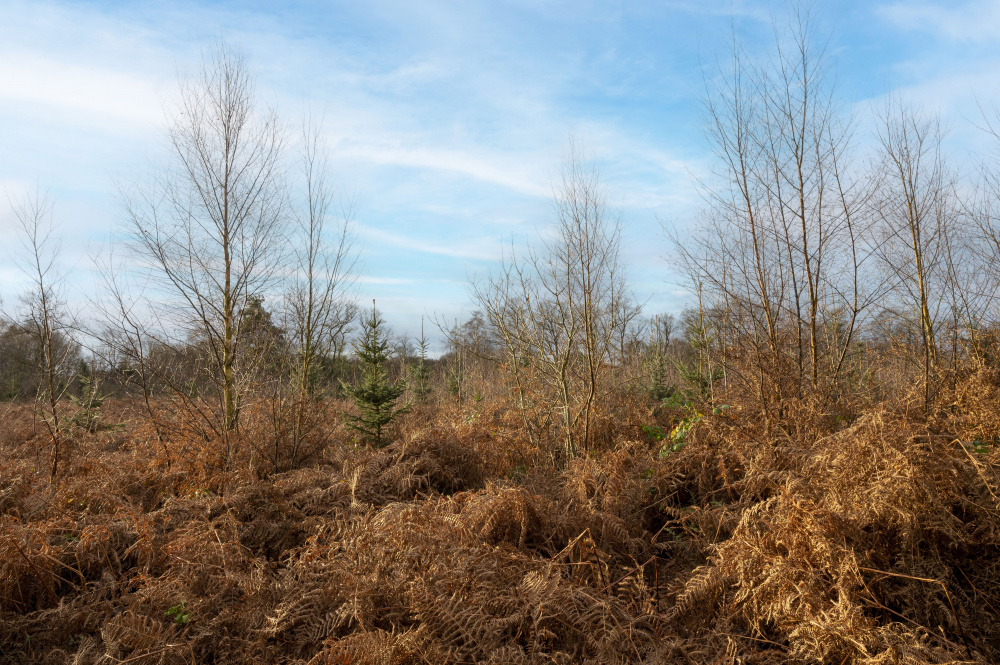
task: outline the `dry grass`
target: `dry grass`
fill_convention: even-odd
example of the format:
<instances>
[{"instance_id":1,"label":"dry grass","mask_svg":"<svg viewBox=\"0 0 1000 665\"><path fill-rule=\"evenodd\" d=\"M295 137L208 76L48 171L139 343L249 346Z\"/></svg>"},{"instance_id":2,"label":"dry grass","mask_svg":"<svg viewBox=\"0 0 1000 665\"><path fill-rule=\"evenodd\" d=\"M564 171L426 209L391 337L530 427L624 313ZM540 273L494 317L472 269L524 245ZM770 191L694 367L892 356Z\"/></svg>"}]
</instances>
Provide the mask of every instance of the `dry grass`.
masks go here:
<instances>
[{"instance_id":1,"label":"dry grass","mask_svg":"<svg viewBox=\"0 0 1000 665\"><path fill-rule=\"evenodd\" d=\"M556 470L547 460L548 448L524 432L522 415L497 401L424 408L402 422L400 440L383 450L355 449L337 425L324 428L324 449L298 468L277 473L259 455L270 443L264 424L246 431L235 463L224 459L215 442L178 433L162 444L129 404L107 405L108 419L126 424L122 430L75 434L66 471L54 485L48 481L43 428L33 427L30 404L0 406L0 663L148 664L157 663L699 663L990 663L1000 659L1000 454L993 445L1000 434L1000 381L984 369L948 394L931 425L907 421L905 409L873 408L847 425L805 402L787 404L785 421L770 426L735 408L699 423L684 448L661 459L638 427L650 415L635 405L598 418L602 449Z\"/></svg>"}]
</instances>

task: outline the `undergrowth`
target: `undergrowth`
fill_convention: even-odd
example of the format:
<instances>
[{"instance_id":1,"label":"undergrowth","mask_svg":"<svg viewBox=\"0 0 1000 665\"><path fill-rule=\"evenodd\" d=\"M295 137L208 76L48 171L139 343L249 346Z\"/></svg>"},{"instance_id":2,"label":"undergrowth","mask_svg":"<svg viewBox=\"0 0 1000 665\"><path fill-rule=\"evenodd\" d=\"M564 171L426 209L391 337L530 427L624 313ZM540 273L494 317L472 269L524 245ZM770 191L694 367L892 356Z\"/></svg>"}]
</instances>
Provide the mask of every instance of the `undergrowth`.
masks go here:
<instances>
[{"instance_id":1,"label":"undergrowth","mask_svg":"<svg viewBox=\"0 0 1000 665\"><path fill-rule=\"evenodd\" d=\"M813 413L809 404L788 405L789 420L766 422L739 409L683 403L651 414L640 405L596 421L600 445L585 457L560 462L524 432L518 413L499 404L423 405L403 418L396 441L379 450L358 446L345 428L331 424L311 458L286 469L267 463L265 434L250 430L225 454L183 433L160 441L130 403L106 401L101 410L122 427L76 431L64 474L50 483L42 428L32 424L31 405L0 404L0 663L146 664L241 663L375 664L462 663L988 663L1000 660L1000 542L998 377L983 370L949 394L931 420L911 421L906 409L874 406L849 419Z\"/></svg>"}]
</instances>

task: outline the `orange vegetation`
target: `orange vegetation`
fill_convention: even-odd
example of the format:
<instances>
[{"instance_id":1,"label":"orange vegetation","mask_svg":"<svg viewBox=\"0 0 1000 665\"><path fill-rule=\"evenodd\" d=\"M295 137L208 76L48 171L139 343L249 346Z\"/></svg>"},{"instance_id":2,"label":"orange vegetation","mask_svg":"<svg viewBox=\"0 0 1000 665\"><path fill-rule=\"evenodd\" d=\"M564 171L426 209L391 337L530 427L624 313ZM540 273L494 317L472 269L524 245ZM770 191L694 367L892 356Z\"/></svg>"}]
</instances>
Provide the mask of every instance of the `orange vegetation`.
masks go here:
<instances>
[{"instance_id":1,"label":"orange vegetation","mask_svg":"<svg viewBox=\"0 0 1000 665\"><path fill-rule=\"evenodd\" d=\"M961 382L946 407L928 421L912 422L905 408L874 407L846 421L810 415L806 404L790 416L804 426L767 425L736 406L695 425L685 446L661 457L640 426L654 417L638 403L602 417L590 455L562 463L522 434L516 413L490 401L422 407L404 419L396 442L380 451L354 447L336 415L339 403L315 415L323 440L297 469L275 470L260 461L269 444L251 414L236 455L221 455L212 440L177 434L162 442L128 402L105 404L105 422L124 422L123 427L73 435L63 475L49 483L44 427L34 426L32 405L0 405L0 663L266 663L357 664L536 663L989 663L1000 659L1000 454L992 444L1000 431L1000 378L984 370ZM666 427L676 415L655 414Z\"/></svg>"}]
</instances>

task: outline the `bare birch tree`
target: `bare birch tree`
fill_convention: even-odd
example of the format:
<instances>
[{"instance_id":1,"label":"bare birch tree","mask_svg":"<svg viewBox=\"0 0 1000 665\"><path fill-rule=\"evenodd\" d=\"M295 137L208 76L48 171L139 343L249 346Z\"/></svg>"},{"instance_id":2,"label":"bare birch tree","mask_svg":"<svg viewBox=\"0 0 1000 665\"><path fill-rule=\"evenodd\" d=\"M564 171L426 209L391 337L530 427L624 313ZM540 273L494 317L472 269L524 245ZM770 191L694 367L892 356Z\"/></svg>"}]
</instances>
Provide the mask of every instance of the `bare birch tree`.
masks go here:
<instances>
[{"instance_id":1,"label":"bare birch tree","mask_svg":"<svg viewBox=\"0 0 1000 665\"><path fill-rule=\"evenodd\" d=\"M898 315L919 332L922 361L924 408L928 410L932 394L932 375L938 360L938 328L953 272L949 270L949 250L955 247L957 214L952 177L942 154L940 121L936 117L923 115L909 107L890 101L879 119L880 155L875 167L883 176L875 209L881 224L882 240L879 251L882 266L897 295Z\"/></svg>"},{"instance_id":2,"label":"bare birch tree","mask_svg":"<svg viewBox=\"0 0 1000 665\"><path fill-rule=\"evenodd\" d=\"M21 328L32 337L38 372L41 378L36 396L52 443L50 477L54 479L58 473L64 438L61 401L65 396L72 379L72 365L76 355L76 344L71 333L72 327L63 290L65 279L59 268L61 245L52 217L52 207L47 196L37 193L11 203L20 245L14 261L26 279L27 287L20 297L21 311L18 317Z\"/></svg>"},{"instance_id":3,"label":"bare birch tree","mask_svg":"<svg viewBox=\"0 0 1000 665\"><path fill-rule=\"evenodd\" d=\"M841 112L824 45L817 39L815 18L806 9L793 8L787 31L775 26L775 41L769 55L748 52L734 31L728 60L706 76L704 105L708 136L718 160L714 180L703 185L708 209L687 238L670 231L679 260L695 286L700 285L707 308L722 312L732 331L722 331L722 337L739 339L739 366L725 369L754 388L763 404L780 403L784 397L800 395L805 387L817 388L822 380L837 380L860 319L875 297L865 273L870 270L866 206L870 196L852 177L852 120ZM832 337L825 331L835 322L846 330Z\"/></svg>"},{"instance_id":4,"label":"bare birch tree","mask_svg":"<svg viewBox=\"0 0 1000 665\"><path fill-rule=\"evenodd\" d=\"M300 397L304 399L315 390L317 365L320 360L341 352L344 331L358 315L358 309L350 291L353 285L357 266L356 237L352 231L353 206L350 202L334 214L334 194L330 180L327 155L322 144L321 125L307 120L303 127L301 161L305 193L304 207L296 214L297 234L294 239L295 271L288 287L287 306L297 354L297 379Z\"/></svg>"},{"instance_id":5,"label":"bare birch tree","mask_svg":"<svg viewBox=\"0 0 1000 665\"><path fill-rule=\"evenodd\" d=\"M153 187L135 189L123 197L126 218L138 257L148 265L149 275L169 299L175 325L206 345L209 357L208 376L216 387L220 412L217 429L226 438L239 427L239 410L251 368L239 364L243 335L240 312L272 288L283 265L283 227L287 207L281 158L286 136L275 112L258 102L253 79L243 55L222 43L203 63L197 75L181 83L179 107L170 119L169 137L173 161Z\"/></svg>"},{"instance_id":6,"label":"bare birch tree","mask_svg":"<svg viewBox=\"0 0 1000 665\"><path fill-rule=\"evenodd\" d=\"M154 394L157 379L169 385L169 377L164 377L152 361L155 340L150 318L152 311L146 304L147 294L141 285L133 284L128 278L127 266L110 251L107 255L95 257L95 270L102 286L97 297L90 299L93 323L90 335L99 342L107 364L117 370L123 385L129 388L137 387L141 393L142 402L153 428L158 443L161 447L168 467L171 463L171 452L167 446Z\"/></svg>"},{"instance_id":7,"label":"bare birch tree","mask_svg":"<svg viewBox=\"0 0 1000 665\"><path fill-rule=\"evenodd\" d=\"M534 362L559 403L567 459L588 448L591 442L592 415L596 402L606 387L607 370L612 360L618 333L638 315L639 309L628 290L620 255L620 215L610 207L596 167L585 159L572 144L561 178L553 193L556 221L553 238L541 240L537 248L529 248L522 259L513 251L496 276L472 287L474 298L495 329L494 337L502 341L516 373L523 361Z\"/></svg>"},{"instance_id":8,"label":"bare birch tree","mask_svg":"<svg viewBox=\"0 0 1000 665\"><path fill-rule=\"evenodd\" d=\"M978 338L983 328L1000 321L1000 229L1000 169L997 164L1000 159L1000 109L993 107L990 114L984 109L980 128L987 138L991 152L977 164L978 175L970 199L965 206L965 213L970 222L971 233L967 236L971 247L968 254L979 259L967 263L966 296L970 301L968 307L969 328L973 353L981 360L985 358L986 350L983 340Z\"/></svg>"},{"instance_id":9,"label":"bare birch tree","mask_svg":"<svg viewBox=\"0 0 1000 665\"><path fill-rule=\"evenodd\" d=\"M286 295L287 317L295 354L296 407L292 436L292 456L296 456L303 433L305 409L316 388L320 364L336 362L343 353L346 332L359 313L351 291L357 266L356 237L351 229L354 208L349 202L335 215L333 190L321 134L322 125L307 119L303 125L301 163L305 196L303 205L296 215L297 228L293 238L294 272L288 284Z\"/></svg>"}]
</instances>

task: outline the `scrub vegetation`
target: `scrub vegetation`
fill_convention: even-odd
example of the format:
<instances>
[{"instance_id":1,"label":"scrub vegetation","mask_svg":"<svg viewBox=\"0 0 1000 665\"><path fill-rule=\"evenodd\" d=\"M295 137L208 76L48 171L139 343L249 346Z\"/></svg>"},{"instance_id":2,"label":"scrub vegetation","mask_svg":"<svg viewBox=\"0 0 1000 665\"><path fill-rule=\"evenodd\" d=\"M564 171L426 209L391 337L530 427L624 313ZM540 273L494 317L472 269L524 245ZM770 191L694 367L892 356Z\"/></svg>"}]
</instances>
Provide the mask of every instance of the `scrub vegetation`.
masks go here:
<instances>
[{"instance_id":1,"label":"scrub vegetation","mask_svg":"<svg viewBox=\"0 0 1000 665\"><path fill-rule=\"evenodd\" d=\"M69 316L47 203L31 196L19 208L30 287L0 333L0 662L91 665L224 663L375 664L519 663L866 664L994 663L1000 658L1000 168L990 159L954 165L946 159L939 119L893 100L864 120L846 114L808 14L796 12L769 52L748 53L738 41L706 76L705 119L717 170L701 187L706 205L687 233L671 232L674 265L686 271L694 305L683 313L649 316L630 294L622 251L622 217L584 151L572 145L555 193L553 227L525 247L512 246L494 271L469 285L477 311L465 321L437 325L448 344L443 356L388 329L377 310L356 305L349 278L356 270L350 206L335 206L315 122L293 143L256 94L240 55L224 45L184 87L169 138L174 160L149 182L121 188L127 242L100 266L104 286L85 316ZM988 111L982 120L984 143L998 139Z\"/></svg>"}]
</instances>

